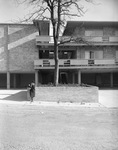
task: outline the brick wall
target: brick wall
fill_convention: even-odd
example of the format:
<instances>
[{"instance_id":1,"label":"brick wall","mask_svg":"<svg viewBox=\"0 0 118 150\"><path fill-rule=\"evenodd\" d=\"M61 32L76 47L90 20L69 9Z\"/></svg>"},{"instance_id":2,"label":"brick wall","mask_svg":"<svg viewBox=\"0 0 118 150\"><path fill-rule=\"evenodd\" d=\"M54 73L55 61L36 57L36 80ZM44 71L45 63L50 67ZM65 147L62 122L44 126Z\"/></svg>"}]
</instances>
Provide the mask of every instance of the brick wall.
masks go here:
<instances>
[{"instance_id":1,"label":"brick wall","mask_svg":"<svg viewBox=\"0 0 118 150\"><path fill-rule=\"evenodd\" d=\"M48 101L59 102L57 101L64 102L98 102L98 87L91 86L93 87L36 87L36 93L34 101Z\"/></svg>"},{"instance_id":2,"label":"brick wall","mask_svg":"<svg viewBox=\"0 0 118 150\"><path fill-rule=\"evenodd\" d=\"M31 41L25 43L12 49L11 51L10 49L9 56L9 60L10 64L9 65L10 71L22 71L31 72L29 71L33 72L34 70L34 60L37 59L38 59L38 51L35 44L35 40L31 40Z\"/></svg>"},{"instance_id":3,"label":"brick wall","mask_svg":"<svg viewBox=\"0 0 118 150\"><path fill-rule=\"evenodd\" d=\"M32 24L0 24L0 72L4 72L3 73L8 71L13 72L34 72L34 60L37 59L38 59L38 49L36 45L36 35L39 35L39 31L40 29L40 34L44 35L49 34L49 24L47 21L44 26L42 22L40 28L38 31L37 27Z\"/></svg>"},{"instance_id":4,"label":"brick wall","mask_svg":"<svg viewBox=\"0 0 118 150\"><path fill-rule=\"evenodd\" d=\"M86 47L78 48L77 51L77 58L80 59L85 59L85 51L92 51L90 50L94 51L95 55L95 59L99 59L99 56L101 60L102 59L112 59L116 58L116 50L118 50L118 46L106 46L96 47L92 46L94 47L90 46L92 47L88 46L90 47ZM100 56L99 54L98 51L99 52L102 52Z\"/></svg>"},{"instance_id":5,"label":"brick wall","mask_svg":"<svg viewBox=\"0 0 118 150\"><path fill-rule=\"evenodd\" d=\"M103 35L108 37L109 36L115 36L115 30L116 32L115 28L109 27L104 27L103 30Z\"/></svg>"},{"instance_id":6,"label":"brick wall","mask_svg":"<svg viewBox=\"0 0 118 150\"><path fill-rule=\"evenodd\" d=\"M83 27L76 27L74 30L73 35L76 36L85 36L85 28Z\"/></svg>"},{"instance_id":7,"label":"brick wall","mask_svg":"<svg viewBox=\"0 0 118 150\"><path fill-rule=\"evenodd\" d=\"M116 54L115 53L115 52L117 48L118 47L113 46L115 47L111 46L107 46L103 48L103 58L108 59L114 59Z\"/></svg>"},{"instance_id":8,"label":"brick wall","mask_svg":"<svg viewBox=\"0 0 118 150\"><path fill-rule=\"evenodd\" d=\"M11 26L11 24L8 28L8 37L9 41L8 45L9 55L9 70L12 71L32 72L34 72L34 66L33 64L35 59L38 59L38 51L35 42L36 35L38 35L38 31L36 27L32 25L16 25Z\"/></svg>"}]
</instances>

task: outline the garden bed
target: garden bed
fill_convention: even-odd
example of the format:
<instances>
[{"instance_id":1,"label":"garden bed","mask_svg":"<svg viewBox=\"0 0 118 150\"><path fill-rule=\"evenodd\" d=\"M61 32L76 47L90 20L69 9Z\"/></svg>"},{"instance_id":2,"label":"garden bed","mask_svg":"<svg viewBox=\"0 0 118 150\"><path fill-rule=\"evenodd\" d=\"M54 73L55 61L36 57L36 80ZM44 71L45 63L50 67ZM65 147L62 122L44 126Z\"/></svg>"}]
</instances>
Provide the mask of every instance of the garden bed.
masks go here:
<instances>
[{"instance_id":1,"label":"garden bed","mask_svg":"<svg viewBox=\"0 0 118 150\"><path fill-rule=\"evenodd\" d=\"M36 91L34 101L42 101L59 102L72 102L70 103L76 102L81 103L85 102L85 103L89 102L87 103L93 102L91 103L96 102L98 102L98 87L94 86L85 85L79 86L81 85L60 85L56 87L51 85L46 85L42 86L36 87Z\"/></svg>"}]
</instances>

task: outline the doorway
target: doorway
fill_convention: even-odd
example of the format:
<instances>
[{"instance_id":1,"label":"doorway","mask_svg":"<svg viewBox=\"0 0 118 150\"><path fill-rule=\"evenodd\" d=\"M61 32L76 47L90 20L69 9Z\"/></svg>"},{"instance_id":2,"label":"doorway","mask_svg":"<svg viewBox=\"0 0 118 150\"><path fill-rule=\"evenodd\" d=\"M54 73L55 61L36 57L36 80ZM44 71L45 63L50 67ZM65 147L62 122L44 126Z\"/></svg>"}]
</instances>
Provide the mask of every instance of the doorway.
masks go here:
<instances>
[{"instance_id":1,"label":"doorway","mask_svg":"<svg viewBox=\"0 0 118 150\"><path fill-rule=\"evenodd\" d=\"M64 84L68 84L68 74L65 72L61 72L60 75L60 83Z\"/></svg>"}]
</instances>

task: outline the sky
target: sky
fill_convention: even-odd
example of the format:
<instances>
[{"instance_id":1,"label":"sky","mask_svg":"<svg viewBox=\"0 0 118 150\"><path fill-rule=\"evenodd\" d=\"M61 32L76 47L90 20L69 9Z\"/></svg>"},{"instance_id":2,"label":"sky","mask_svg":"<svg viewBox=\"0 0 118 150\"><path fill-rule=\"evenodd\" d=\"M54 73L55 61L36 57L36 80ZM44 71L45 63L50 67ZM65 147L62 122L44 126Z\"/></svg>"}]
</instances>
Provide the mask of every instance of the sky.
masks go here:
<instances>
[{"instance_id":1,"label":"sky","mask_svg":"<svg viewBox=\"0 0 118 150\"><path fill-rule=\"evenodd\" d=\"M86 12L83 17L78 18L78 20L87 21L118 21L118 0L95 0L95 4L85 3L83 3L84 7L86 11ZM27 5L21 4L17 4L16 0L0 0L0 23L14 23L21 19L29 13L29 7ZM85 0L80 0L83 1Z\"/></svg>"}]
</instances>

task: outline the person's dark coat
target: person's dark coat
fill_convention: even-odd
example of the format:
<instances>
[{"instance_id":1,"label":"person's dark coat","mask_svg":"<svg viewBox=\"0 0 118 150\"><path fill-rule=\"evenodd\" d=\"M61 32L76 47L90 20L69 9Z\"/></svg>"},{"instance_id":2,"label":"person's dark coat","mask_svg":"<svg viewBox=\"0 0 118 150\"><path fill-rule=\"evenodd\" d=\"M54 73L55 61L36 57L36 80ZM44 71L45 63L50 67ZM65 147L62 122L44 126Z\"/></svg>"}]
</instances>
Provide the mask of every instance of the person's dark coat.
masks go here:
<instances>
[{"instance_id":1,"label":"person's dark coat","mask_svg":"<svg viewBox=\"0 0 118 150\"><path fill-rule=\"evenodd\" d=\"M35 84L33 83L31 85L30 94L32 101L35 96Z\"/></svg>"},{"instance_id":2,"label":"person's dark coat","mask_svg":"<svg viewBox=\"0 0 118 150\"><path fill-rule=\"evenodd\" d=\"M31 94L30 89L31 91L31 87L30 83L27 87L27 100L31 101Z\"/></svg>"}]
</instances>

